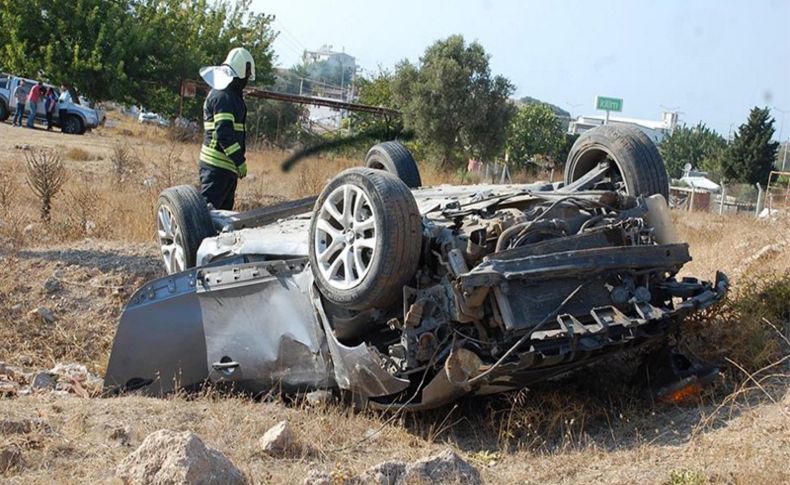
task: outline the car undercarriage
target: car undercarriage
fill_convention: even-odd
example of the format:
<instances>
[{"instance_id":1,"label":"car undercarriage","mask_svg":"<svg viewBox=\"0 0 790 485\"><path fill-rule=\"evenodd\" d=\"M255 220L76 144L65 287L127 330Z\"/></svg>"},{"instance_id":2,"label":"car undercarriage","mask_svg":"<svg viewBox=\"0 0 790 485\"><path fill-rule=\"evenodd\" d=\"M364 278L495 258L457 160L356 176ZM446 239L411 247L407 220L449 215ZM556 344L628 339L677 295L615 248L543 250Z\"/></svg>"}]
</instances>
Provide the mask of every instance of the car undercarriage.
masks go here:
<instances>
[{"instance_id":1,"label":"car undercarriage","mask_svg":"<svg viewBox=\"0 0 790 485\"><path fill-rule=\"evenodd\" d=\"M429 409L469 394L491 394L518 389L568 373L630 349L666 349L670 336L680 331L684 317L721 301L728 289L727 277L720 272L712 282L676 276L691 258L688 247L674 233L666 202L666 175L654 145L632 131L600 132L571 152L564 183L420 187L416 163L402 145L390 141L372 148L364 167L346 170L330 181L319 196L243 213L208 210L191 187L176 187L163 194L157 214L159 236L168 276L148 283L132 297L120 320L105 381L108 390L160 394L209 383L257 394L279 389L285 393L338 388L377 408ZM706 379L701 373L671 376L695 382ZM675 382L662 382L663 389L676 389Z\"/></svg>"}]
</instances>

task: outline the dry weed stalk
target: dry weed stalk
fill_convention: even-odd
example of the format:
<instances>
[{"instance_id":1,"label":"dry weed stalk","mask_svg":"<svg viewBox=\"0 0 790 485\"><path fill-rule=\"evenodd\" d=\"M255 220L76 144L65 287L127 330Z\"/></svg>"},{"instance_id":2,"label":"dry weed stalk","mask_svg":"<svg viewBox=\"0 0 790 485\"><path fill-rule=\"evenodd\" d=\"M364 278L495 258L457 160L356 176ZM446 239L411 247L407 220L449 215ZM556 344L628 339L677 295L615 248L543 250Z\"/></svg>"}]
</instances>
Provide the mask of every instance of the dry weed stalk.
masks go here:
<instances>
[{"instance_id":1,"label":"dry weed stalk","mask_svg":"<svg viewBox=\"0 0 790 485\"><path fill-rule=\"evenodd\" d=\"M79 185L68 193L69 199L68 210L72 224L77 226L81 235L88 235L91 229L91 224L95 225L95 220L102 202L102 197L100 191L92 184L88 180L84 180Z\"/></svg>"},{"instance_id":2,"label":"dry weed stalk","mask_svg":"<svg viewBox=\"0 0 790 485\"><path fill-rule=\"evenodd\" d=\"M40 200L40 210L41 220L49 223L52 203L54 198L62 188L67 179L67 175L65 167L59 154L55 152L41 151L36 151L26 155L26 180L28 185Z\"/></svg>"},{"instance_id":3,"label":"dry weed stalk","mask_svg":"<svg viewBox=\"0 0 790 485\"><path fill-rule=\"evenodd\" d=\"M186 177L185 171L179 166L182 162L180 158L183 150L177 142L172 142L168 145L167 152L153 163L157 166L160 178L160 182L163 188L170 187L181 184Z\"/></svg>"},{"instance_id":4,"label":"dry weed stalk","mask_svg":"<svg viewBox=\"0 0 790 485\"><path fill-rule=\"evenodd\" d=\"M6 211L10 208L12 201L16 195L17 185L12 176L7 173L0 172L0 209Z\"/></svg>"},{"instance_id":5,"label":"dry weed stalk","mask_svg":"<svg viewBox=\"0 0 790 485\"><path fill-rule=\"evenodd\" d=\"M113 168L114 182L119 185L123 184L126 180L127 176L133 173L140 166L140 161L129 146L124 143L116 143L113 148L113 152L110 158Z\"/></svg>"}]
</instances>

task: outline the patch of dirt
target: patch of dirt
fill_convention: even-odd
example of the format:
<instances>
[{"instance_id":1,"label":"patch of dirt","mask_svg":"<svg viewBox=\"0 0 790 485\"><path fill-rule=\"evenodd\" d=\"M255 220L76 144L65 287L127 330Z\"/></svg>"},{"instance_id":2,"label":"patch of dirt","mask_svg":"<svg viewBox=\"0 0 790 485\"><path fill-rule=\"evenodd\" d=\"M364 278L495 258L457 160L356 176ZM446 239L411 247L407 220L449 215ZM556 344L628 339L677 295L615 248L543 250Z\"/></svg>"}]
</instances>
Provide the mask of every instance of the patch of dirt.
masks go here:
<instances>
[{"instance_id":1,"label":"patch of dirt","mask_svg":"<svg viewBox=\"0 0 790 485\"><path fill-rule=\"evenodd\" d=\"M125 303L137 288L146 281L164 275L155 244L129 244L85 239L74 244L31 248L15 252L0 252L0 261L5 275L0 282L0 314L4 315L3 324L0 328L0 355L22 365L49 368L60 362L78 362L86 365L92 372L102 375L108 357L118 318Z\"/></svg>"}]
</instances>

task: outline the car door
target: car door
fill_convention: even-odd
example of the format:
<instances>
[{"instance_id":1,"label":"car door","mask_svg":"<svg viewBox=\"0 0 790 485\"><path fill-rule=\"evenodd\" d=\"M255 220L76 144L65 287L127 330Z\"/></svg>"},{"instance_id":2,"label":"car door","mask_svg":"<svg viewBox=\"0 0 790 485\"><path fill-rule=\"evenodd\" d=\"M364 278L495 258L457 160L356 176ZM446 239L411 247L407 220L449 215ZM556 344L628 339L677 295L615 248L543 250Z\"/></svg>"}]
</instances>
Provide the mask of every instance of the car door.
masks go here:
<instances>
[{"instance_id":1,"label":"car door","mask_svg":"<svg viewBox=\"0 0 790 485\"><path fill-rule=\"evenodd\" d=\"M323 331L317 319L310 295L312 276L309 270L304 270L306 261L302 259L295 262L278 261L204 267L199 272L197 288L204 328L209 378L216 383L223 383L255 393L264 392L272 388L294 391L332 387L334 383L329 355Z\"/></svg>"}]
</instances>

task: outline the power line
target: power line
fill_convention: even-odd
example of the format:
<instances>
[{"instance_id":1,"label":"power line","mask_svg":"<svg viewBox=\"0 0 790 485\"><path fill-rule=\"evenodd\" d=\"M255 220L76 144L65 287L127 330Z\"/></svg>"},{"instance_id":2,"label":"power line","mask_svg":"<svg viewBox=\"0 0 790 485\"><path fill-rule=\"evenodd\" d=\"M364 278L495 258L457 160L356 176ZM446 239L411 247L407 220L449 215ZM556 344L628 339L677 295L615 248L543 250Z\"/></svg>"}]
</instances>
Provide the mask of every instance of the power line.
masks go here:
<instances>
[{"instance_id":1,"label":"power line","mask_svg":"<svg viewBox=\"0 0 790 485\"><path fill-rule=\"evenodd\" d=\"M304 51L308 50L299 40L299 39L290 32L280 20L276 18L275 21L278 25L281 33L285 35L281 36L283 40L289 42L293 51L298 54L300 59L303 55Z\"/></svg>"},{"instance_id":2,"label":"power line","mask_svg":"<svg viewBox=\"0 0 790 485\"><path fill-rule=\"evenodd\" d=\"M279 19L275 19L275 23L276 21L280 26L283 32L287 35L291 37L296 44L302 47L302 49L307 50L307 48L300 42L298 38L291 33Z\"/></svg>"}]
</instances>

